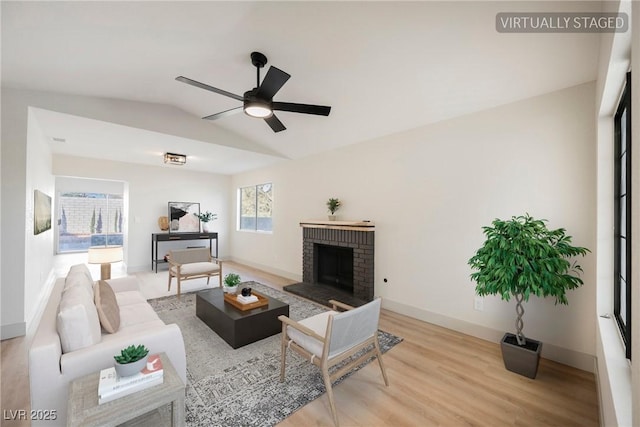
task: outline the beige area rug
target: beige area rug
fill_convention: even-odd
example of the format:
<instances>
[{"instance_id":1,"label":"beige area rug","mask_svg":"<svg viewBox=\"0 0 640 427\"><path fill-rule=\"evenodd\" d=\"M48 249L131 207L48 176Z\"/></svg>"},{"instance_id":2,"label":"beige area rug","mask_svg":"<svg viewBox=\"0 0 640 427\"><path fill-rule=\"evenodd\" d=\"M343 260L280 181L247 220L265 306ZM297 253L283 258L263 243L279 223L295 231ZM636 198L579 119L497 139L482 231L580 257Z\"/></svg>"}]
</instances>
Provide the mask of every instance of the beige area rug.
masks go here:
<instances>
[{"instance_id":1,"label":"beige area rug","mask_svg":"<svg viewBox=\"0 0 640 427\"><path fill-rule=\"evenodd\" d=\"M151 271L145 272L138 272L133 274L139 279L142 294L148 299L152 299L177 295L177 280L173 278L170 291L167 290L168 284L168 270L156 272ZM210 279L210 283L208 286L206 278L186 280L181 283L181 293L184 294L214 287L218 287L219 283L218 275Z\"/></svg>"},{"instance_id":2,"label":"beige area rug","mask_svg":"<svg viewBox=\"0 0 640 427\"><path fill-rule=\"evenodd\" d=\"M233 349L195 315L195 293L187 293L180 299L174 296L165 297L149 300L151 305L165 323L176 323L181 329L185 343L187 358L186 423L188 427L233 426L273 426L306 404L324 394L325 390L320 370L293 352L288 353L286 380L282 384L279 380L280 366L280 333L238 349ZM278 299L290 305L290 317L298 320L323 312L328 308L305 300L294 295L270 288L256 282L245 282L246 285L262 293ZM382 351L386 352L403 340L398 337L379 330L379 338ZM148 278L146 286L155 286L152 282L159 282L161 278ZM385 387L381 375L379 387Z\"/></svg>"}]
</instances>

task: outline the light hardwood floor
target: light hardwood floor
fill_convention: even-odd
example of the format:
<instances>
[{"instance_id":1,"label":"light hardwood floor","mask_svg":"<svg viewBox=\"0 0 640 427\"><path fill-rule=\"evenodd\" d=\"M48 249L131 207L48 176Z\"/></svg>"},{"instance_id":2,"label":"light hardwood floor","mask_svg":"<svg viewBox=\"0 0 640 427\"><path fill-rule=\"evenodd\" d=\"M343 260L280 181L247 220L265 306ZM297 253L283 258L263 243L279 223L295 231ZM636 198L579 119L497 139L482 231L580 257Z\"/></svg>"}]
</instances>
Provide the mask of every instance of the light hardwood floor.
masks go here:
<instances>
[{"instance_id":1,"label":"light hardwood floor","mask_svg":"<svg viewBox=\"0 0 640 427\"><path fill-rule=\"evenodd\" d=\"M498 343L492 343L391 312L383 310L379 328L404 338L403 342L393 348L383 356L390 383L390 387L385 387L377 363L370 364L333 388L341 426L598 426L599 418L595 379L593 374L543 359L536 379L532 380L504 370ZM29 394L27 356L28 338L17 338L2 341L1 378L3 415L5 410L29 409ZM296 412L278 425L282 427L333 426L327 398L323 395ZM290 280L237 264L225 262L225 272L238 272L244 280L254 280L278 289L290 284ZM2 426L29 425L3 420Z\"/></svg>"}]
</instances>

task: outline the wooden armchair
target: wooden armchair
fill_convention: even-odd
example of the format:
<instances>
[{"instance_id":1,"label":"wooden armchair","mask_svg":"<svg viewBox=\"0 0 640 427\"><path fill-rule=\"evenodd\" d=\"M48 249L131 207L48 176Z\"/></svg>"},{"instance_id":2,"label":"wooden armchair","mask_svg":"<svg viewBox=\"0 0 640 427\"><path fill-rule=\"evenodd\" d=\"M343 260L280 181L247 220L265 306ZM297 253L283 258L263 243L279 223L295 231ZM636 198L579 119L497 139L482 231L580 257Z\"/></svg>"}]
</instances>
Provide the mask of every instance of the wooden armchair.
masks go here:
<instances>
[{"instance_id":1,"label":"wooden armchair","mask_svg":"<svg viewBox=\"0 0 640 427\"><path fill-rule=\"evenodd\" d=\"M381 303L379 298L362 306L355 308L334 300L329 301L333 306L334 311L325 312L297 322L285 316L278 317L282 322L281 372L280 381L284 381L286 360L286 353L287 347L298 353L321 369L335 426L339 425L331 383L352 369L363 363L372 357L377 357L385 384L389 385L382 359L378 338L378 326ZM366 352L330 374L329 369L346 359L350 358L361 350ZM348 310L339 313L338 309Z\"/></svg>"},{"instance_id":2,"label":"wooden armchair","mask_svg":"<svg viewBox=\"0 0 640 427\"><path fill-rule=\"evenodd\" d=\"M167 260L170 265L169 271L168 290L170 291L173 276L177 278L177 294L180 298L181 286L181 281L207 277L207 286L211 277L217 275L219 278L219 286L222 287L222 263L211 255L209 248L190 248L192 249L171 250L167 256Z\"/></svg>"}]
</instances>

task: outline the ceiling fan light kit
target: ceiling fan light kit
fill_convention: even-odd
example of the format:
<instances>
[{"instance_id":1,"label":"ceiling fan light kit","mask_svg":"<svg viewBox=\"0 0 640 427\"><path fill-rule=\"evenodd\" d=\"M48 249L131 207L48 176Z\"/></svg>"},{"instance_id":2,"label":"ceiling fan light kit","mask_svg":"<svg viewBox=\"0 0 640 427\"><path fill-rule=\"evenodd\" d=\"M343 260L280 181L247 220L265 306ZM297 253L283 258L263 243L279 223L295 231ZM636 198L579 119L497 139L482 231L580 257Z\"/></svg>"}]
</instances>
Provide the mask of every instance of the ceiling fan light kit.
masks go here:
<instances>
[{"instance_id":1,"label":"ceiling fan light kit","mask_svg":"<svg viewBox=\"0 0 640 427\"><path fill-rule=\"evenodd\" d=\"M177 165L182 165L186 164L186 155L173 153L166 152L164 155L164 163L168 164Z\"/></svg>"},{"instance_id":2,"label":"ceiling fan light kit","mask_svg":"<svg viewBox=\"0 0 640 427\"><path fill-rule=\"evenodd\" d=\"M291 76L278 68L271 66L261 84L260 81L260 69L266 65L267 61L266 56L259 52L251 52L251 62L256 68L257 74L256 87L240 96L182 76L176 77L176 80L187 84L244 102L242 106L204 117L202 119L214 120L243 111L247 116L264 119L274 132L279 132L286 129L282 122L275 116L274 111L283 111L316 115L329 116L331 106L324 106L283 102L274 102L273 97L287 81Z\"/></svg>"}]
</instances>

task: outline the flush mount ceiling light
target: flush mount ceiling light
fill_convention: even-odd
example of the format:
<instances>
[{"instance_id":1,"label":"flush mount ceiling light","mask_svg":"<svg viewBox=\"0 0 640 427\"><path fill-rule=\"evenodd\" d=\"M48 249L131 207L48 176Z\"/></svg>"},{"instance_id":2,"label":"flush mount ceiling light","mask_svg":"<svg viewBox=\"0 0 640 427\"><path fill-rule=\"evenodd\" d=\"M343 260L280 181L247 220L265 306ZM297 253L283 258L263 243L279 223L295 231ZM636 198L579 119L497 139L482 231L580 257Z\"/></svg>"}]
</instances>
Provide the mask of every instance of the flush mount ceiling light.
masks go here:
<instances>
[{"instance_id":1,"label":"flush mount ceiling light","mask_svg":"<svg viewBox=\"0 0 640 427\"><path fill-rule=\"evenodd\" d=\"M182 165L186 164L186 155L166 152L164 155L164 162L169 164L178 165Z\"/></svg>"}]
</instances>

